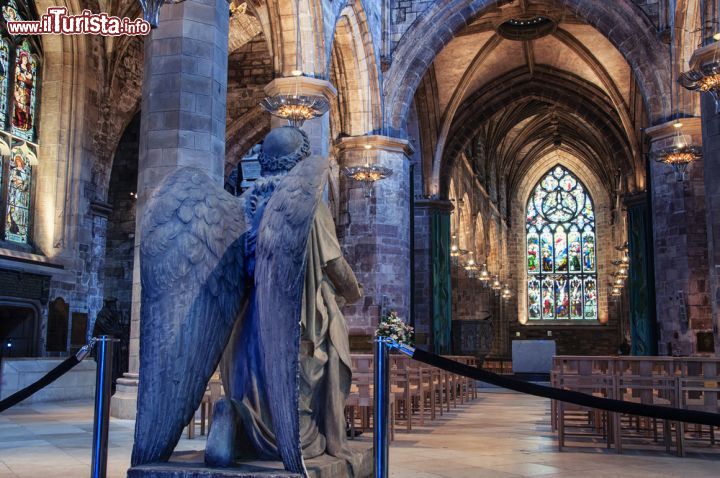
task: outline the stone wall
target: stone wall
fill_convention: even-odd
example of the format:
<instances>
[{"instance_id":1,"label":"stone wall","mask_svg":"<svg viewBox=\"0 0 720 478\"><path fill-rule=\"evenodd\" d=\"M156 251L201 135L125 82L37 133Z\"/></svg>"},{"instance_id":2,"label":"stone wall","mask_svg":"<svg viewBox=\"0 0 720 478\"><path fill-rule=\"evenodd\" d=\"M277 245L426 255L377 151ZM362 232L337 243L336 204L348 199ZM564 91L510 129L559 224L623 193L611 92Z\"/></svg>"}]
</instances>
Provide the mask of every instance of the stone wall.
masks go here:
<instances>
[{"instance_id":1,"label":"stone wall","mask_svg":"<svg viewBox=\"0 0 720 478\"><path fill-rule=\"evenodd\" d=\"M261 32L228 56L228 83L227 114L228 124L255 108L264 96L263 89L273 78L273 69L272 62L264 35Z\"/></svg>"},{"instance_id":2,"label":"stone wall","mask_svg":"<svg viewBox=\"0 0 720 478\"><path fill-rule=\"evenodd\" d=\"M707 221L709 270L710 281L708 293L712 306L714 341L716 355L720 353L720 186L720 134L720 116L715 112L716 104L710 95L703 95L702 101L703 117L703 128L704 168L705 184L712 184L716 185L705 189L706 201L706 217Z\"/></svg>"},{"instance_id":3,"label":"stone wall","mask_svg":"<svg viewBox=\"0 0 720 478\"><path fill-rule=\"evenodd\" d=\"M705 194L703 178L703 162L691 165L686 182L677 182L671 168L662 164L652 164L653 202L653 216L657 318L659 329L658 351L660 355L693 355L697 353L697 332L712 332L711 308L709 297L707 234L705 212Z\"/></svg>"}]
</instances>

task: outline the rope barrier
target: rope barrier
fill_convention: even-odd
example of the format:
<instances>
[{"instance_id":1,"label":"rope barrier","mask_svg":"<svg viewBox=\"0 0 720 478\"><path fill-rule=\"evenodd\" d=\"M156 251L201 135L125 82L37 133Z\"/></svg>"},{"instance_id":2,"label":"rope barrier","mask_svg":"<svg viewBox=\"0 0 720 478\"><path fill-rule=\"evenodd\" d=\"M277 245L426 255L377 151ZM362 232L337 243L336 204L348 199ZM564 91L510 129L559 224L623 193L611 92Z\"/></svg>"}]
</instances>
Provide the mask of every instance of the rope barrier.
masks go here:
<instances>
[{"instance_id":1,"label":"rope barrier","mask_svg":"<svg viewBox=\"0 0 720 478\"><path fill-rule=\"evenodd\" d=\"M0 401L0 413L21 402L56 380L69 371L83 360L92 350L97 339L93 338L89 343L85 345L74 355L69 357L34 383Z\"/></svg>"},{"instance_id":2,"label":"rope barrier","mask_svg":"<svg viewBox=\"0 0 720 478\"><path fill-rule=\"evenodd\" d=\"M415 360L444 370L456 374L518 392L573 404L581 406L613 412L647 417L659 419L720 427L720 414L701 411L687 410L663 406L643 404L608 398L599 397L584 393L531 383L510 377L499 375L480 368L473 367L418 349L387 341L388 346L398 349Z\"/></svg>"}]
</instances>

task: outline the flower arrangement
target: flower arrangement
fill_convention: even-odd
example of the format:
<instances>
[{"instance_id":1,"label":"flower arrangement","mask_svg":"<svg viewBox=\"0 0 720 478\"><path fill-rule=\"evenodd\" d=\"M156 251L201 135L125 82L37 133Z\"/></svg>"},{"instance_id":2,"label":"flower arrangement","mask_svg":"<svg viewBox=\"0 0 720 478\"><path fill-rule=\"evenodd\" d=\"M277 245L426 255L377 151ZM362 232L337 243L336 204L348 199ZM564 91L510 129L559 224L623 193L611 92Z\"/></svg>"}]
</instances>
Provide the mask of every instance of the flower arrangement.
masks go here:
<instances>
[{"instance_id":1,"label":"flower arrangement","mask_svg":"<svg viewBox=\"0 0 720 478\"><path fill-rule=\"evenodd\" d=\"M390 311L388 315L382 317L376 331L376 336L381 337L388 337L400 343L412 346L414 345L414 329L412 326L408 325L399 317L395 311Z\"/></svg>"}]
</instances>

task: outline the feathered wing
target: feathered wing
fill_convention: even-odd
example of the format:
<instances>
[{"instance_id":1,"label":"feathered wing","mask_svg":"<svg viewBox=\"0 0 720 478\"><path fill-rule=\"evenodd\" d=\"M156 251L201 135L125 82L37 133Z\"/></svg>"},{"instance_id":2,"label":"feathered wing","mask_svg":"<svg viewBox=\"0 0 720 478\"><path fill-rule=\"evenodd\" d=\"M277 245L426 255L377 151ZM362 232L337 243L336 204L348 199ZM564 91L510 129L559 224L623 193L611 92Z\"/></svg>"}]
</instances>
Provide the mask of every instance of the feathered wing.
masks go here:
<instances>
[{"instance_id":1,"label":"feathered wing","mask_svg":"<svg viewBox=\"0 0 720 478\"><path fill-rule=\"evenodd\" d=\"M255 274L256 298L258 310L261 353L266 380L269 404L277 446L286 470L298 473L306 473L301 450L299 423L299 401L298 360L301 331L300 327L302 299L305 275L307 242L317 206L321 198L327 175L328 161L321 157L311 157L300 162L278 185L265 208L257 241Z\"/></svg>"},{"instance_id":2,"label":"feathered wing","mask_svg":"<svg viewBox=\"0 0 720 478\"><path fill-rule=\"evenodd\" d=\"M183 168L169 175L158 188L146 205L143 216L140 255L142 294L138 404L132 466L168 460L186 425L201 402L207 382L217 366L235 323L245 305L244 235L247 230L242 200L229 194L203 171L195 168Z\"/></svg>"}]
</instances>

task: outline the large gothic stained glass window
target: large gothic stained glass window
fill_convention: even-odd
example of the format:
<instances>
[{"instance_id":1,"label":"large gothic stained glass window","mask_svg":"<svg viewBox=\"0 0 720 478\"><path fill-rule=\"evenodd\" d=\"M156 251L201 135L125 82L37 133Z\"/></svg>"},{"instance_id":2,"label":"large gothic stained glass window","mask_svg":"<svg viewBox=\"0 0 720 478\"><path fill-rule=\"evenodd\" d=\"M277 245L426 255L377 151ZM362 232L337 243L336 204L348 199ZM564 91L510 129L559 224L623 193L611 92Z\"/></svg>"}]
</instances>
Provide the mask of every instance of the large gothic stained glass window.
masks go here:
<instances>
[{"instance_id":1,"label":"large gothic stained glass window","mask_svg":"<svg viewBox=\"0 0 720 478\"><path fill-rule=\"evenodd\" d=\"M29 248L32 223L33 169L37 162L37 116L39 93L38 89L41 63L41 46L36 37L10 34L7 27L8 22L37 17L32 3L18 0L0 0L0 210L2 214L0 224L0 241L6 241L0 247L11 244L25 248Z\"/></svg>"},{"instance_id":2,"label":"large gothic stained glass window","mask_svg":"<svg viewBox=\"0 0 720 478\"><path fill-rule=\"evenodd\" d=\"M526 230L527 234L528 317L531 321L550 320L598 320L595 219L592 200L582 184L570 171L559 165L549 171L536 186L527 204Z\"/></svg>"}]
</instances>

